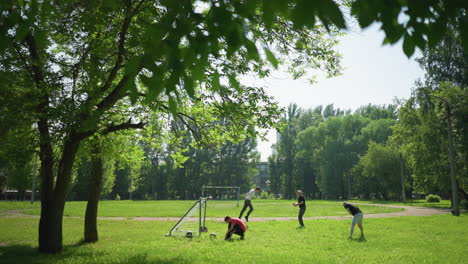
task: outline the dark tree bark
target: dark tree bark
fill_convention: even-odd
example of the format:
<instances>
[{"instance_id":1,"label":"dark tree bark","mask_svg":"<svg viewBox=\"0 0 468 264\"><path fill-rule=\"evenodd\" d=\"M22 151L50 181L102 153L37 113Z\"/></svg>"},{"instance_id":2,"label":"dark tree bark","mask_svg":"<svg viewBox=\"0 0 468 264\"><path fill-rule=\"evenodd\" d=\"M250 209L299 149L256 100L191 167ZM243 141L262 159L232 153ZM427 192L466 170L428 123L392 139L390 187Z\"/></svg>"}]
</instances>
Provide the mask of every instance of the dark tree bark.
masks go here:
<instances>
[{"instance_id":1,"label":"dark tree bark","mask_svg":"<svg viewBox=\"0 0 468 264\"><path fill-rule=\"evenodd\" d=\"M89 196L87 204L85 217L84 240L86 242L94 242L98 241L97 218L97 213L102 183L102 177L103 171L101 149L100 144L98 139L93 142L91 154L92 166L90 188Z\"/></svg>"},{"instance_id":2,"label":"dark tree bark","mask_svg":"<svg viewBox=\"0 0 468 264\"><path fill-rule=\"evenodd\" d=\"M50 142L44 142L44 147L41 141L41 160L44 164L41 164L41 177L42 181L41 192L41 215L39 225L39 251L45 253L56 253L62 251L62 227L63 213L66 195L71 176L71 171L74 159L81 139L74 134L66 137L61 159L60 158L56 183L54 189L53 164L53 157L52 148ZM48 135L48 130L46 134Z\"/></svg>"}]
</instances>

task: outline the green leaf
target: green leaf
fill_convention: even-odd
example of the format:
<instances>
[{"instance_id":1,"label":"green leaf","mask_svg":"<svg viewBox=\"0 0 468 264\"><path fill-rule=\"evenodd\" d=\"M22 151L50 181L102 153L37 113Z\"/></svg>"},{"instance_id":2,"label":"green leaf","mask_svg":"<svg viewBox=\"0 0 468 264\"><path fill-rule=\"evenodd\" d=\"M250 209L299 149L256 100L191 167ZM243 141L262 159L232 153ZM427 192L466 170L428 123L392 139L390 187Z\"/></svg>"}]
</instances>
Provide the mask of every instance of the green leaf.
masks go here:
<instances>
[{"instance_id":1,"label":"green leaf","mask_svg":"<svg viewBox=\"0 0 468 264\"><path fill-rule=\"evenodd\" d=\"M393 24L384 24L382 27L390 44L393 44L399 41L405 33L405 30L403 26L395 23L391 23Z\"/></svg>"},{"instance_id":2,"label":"green leaf","mask_svg":"<svg viewBox=\"0 0 468 264\"><path fill-rule=\"evenodd\" d=\"M318 8L318 1L315 1L303 0L298 2L294 9L293 8L292 13L291 20L293 21L295 29L296 28L301 28L306 25L310 26L311 28L315 23L315 17L316 11Z\"/></svg>"},{"instance_id":3,"label":"green leaf","mask_svg":"<svg viewBox=\"0 0 468 264\"><path fill-rule=\"evenodd\" d=\"M263 4L262 13L263 21L265 25L266 29L270 30L272 27L274 19L275 14L274 5L272 0L263 0Z\"/></svg>"},{"instance_id":4,"label":"green leaf","mask_svg":"<svg viewBox=\"0 0 468 264\"><path fill-rule=\"evenodd\" d=\"M125 66L125 72L130 75L136 75L140 64L142 61L141 57L139 56L134 56L136 57L132 57Z\"/></svg>"},{"instance_id":5,"label":"green leaf","mask_svg":"<svg viewBox=\"0 0 468 264\"><path fill-rule=\"evenodd\" d=\"M465 16L464 18L460 20L460 24L459 26L460 30L460 34L461 40L465 53L466 54L468 54L468 17Z\"/></svg>"},{"instance_id":6,"label":"green leaf","mask_svg":"<svg viewBox=\"0 0 468 264\"><path fill-rule=\"evenodd\" d=\"M212 76L211 83L211 87L213 91L219 91L220 87L220 76L218 72L216 70L215 72Z\"/></svg>"},{"instance_id":7,"label":"green leaf","mask_svg":"<svg viewBox=\"0 0 468 264\"><path fill-rule=\"evenodd\" d=\"M187 92L188 95L192 98L196 97L195 96L194 85L193 79L189 76L185 75L187 76L184 76L184 88Z\"/></svg>"},{"instance_id":8,"label":"green leaf","mask_svg":"<svg viewBox=\"0 0 468 264\"><path fill-rule=\"evenodd\" d=\"M227 52L227 56L229 57L239 48L241 43L241 39L240 26L237 25L233 27L227 35L226 37L226 41L228 45Z\"/></svg>"},{"instance_id":9,"label":"green leaf","mask_svg":"<svg viewBox=\"0 0 468 264\"><path fill-rule=\"evenodd\" d=\"M126 83L128 83L127 88L130 92L129 96L130 98L131 103L133 106L136 102L139 95L138 92L135 82L132 80L130 80Z\"/></svg>"},{"instance_id":10,"label":"green leaf","mask_svg":"<svg viewBox=\"0 0 468 264\"><path fill-rule=\"evenodd\" d=\"M443 37L446 32L446 22L443 20L437 20L437 21L429 25L430 34L428 34L428 44L429 48L432 48L436 46L440 41Z\"/></svg>"},{"instance_id":11,"label":"green leaf","mask_svg":"<svg viewBox=\"0 0 468 264\"><path fill-rule=\"evenodd\" d=\"M346 27L345 21L342 13L337 4L332 0L322 0L320 1L316 1L320 4L320 8L319 12L325 17L329 20L337 27L343 29L347 28Z\"/></svg>"},{"instance_id":12,"label":"green leaf","mask_svg":"<svg viewBox=\"0 0 468 264\"><path fill-rule=\"evenodd\" d=\"M276 70L278 67L278 61L274 54L267 48L264 48L265 53L268 61L272 64L272 65Z\"/></svg>"},{"instance_id":13,"label":"green leaf","mask_svg":"<svg viewBox=\"0 0 468 264\"><path fill-rule=\"evenodd\" d=\"M228 76L230 85L236 89L237 90L239 90L240 86L238 85L240 85L238 80L237 79L235 75L231 74Z\"/></svg>"},{"instance_id":14,"label":"green leaf","mask_svg":"<svg viewBox=\"0 0 468 264\"><path fill-rule=\"evenodd\" d=\"M207 53L205 51L201 57L195 64L196 64L196 67L193 67L191 71L193 79L195 80L199 80L197 81L203 82L205 78L205 71L207 63L208 57Z\"/></svg>"},{"instance_id":15,"label":"green leaf","mask_svg":"<svg viewBox=\"0 0 468 264\"><path fill-rule=\"evenodd\" d=\"M356 17L361 28L365 28L372 24L375 21L376 17L375 11L370 8L368 0L357 0L352 3L351 8L351 14Z\"/></svg>"},{"instance_id":16,"label":"green leaf","mask_svg":"<svg viewBox=\"0 0 468 264\"><path fill-rule=\"evenodd\" d=\"M418 34L415 32L414 31L412 38L413 36L413 40L416 46L419 47L420 50L424 50L426 47L426 42L423 37L419 34Z\"/></svg>"},{"instance_id":17,"label":"green leaf","mask_svg":"<svg viewBox=\"0 0 468 264\"><path fill-rule=\"evenodd\" d=\"M415 48L415 44L411 36L407 34L405 34L405 37L403 43L403 50L406 55L408 58L412 56L410 55L413 55Z\"/></svg>"},{"instance_id":18,"label":"green leaf","mask_svg":"<svg viewBox=\"0 0 468 264\"><path fill-rule=\"evenodd\" d=\"M177 108L178 110L177 102L172 95L171 97L170 95L169 100L169 110L174 116L177 115Z\"/></svg>"},{"instance_id":19,"label":"green leaf","mask_svg":"<svg viewBox=\"0 0 468 264\"><path fill-rule=\"evenodd\" d=\"M245 39L244 44L247 50L249 60L253 60L258 62L260 59L260 58L257 47L256 47L255 43L247 39Z\"/></svg>"},{"instance_id":20,"label":"green leaf","mask_svg":"<svg viewBox=\"0 0 468 264\"><path fill-rule=\"evenodd\" d=\"M16 32L15 39L18 40L24 40L29 32L29 26L30 26L28 22L24 22L20 24Z\"/></svg>"},{"instance_id":21,"label":"green leaf","mask_svg":"<svg viewBox=\"0 0 468 264\"><path fill-rule=\"evenodd\" d=\"M1 37L2 41L0 41L0 54L1 54L8 48L12 46L11 43L10 39L4 35L2 35L4 34L0 35L0 39Z\"/></svg>"}]
</instances>

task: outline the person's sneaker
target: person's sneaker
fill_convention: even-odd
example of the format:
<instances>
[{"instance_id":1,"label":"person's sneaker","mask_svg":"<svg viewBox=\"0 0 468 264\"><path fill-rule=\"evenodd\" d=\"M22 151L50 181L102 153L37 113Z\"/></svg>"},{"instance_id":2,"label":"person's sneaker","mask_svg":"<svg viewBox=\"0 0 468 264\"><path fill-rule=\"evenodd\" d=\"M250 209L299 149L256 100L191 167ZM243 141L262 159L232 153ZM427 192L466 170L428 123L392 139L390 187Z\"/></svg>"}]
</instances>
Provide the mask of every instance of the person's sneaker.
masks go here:
<instances>
[{"instance_id":1,"label":"person's sneaker","mask_svg":"<svg viewBox=\"0 0 468 264\"><path fill-rule=\"evenodd\" d=\"M245 238L244 233L242 236L241 234L240 240L244 240Z\"/></svg>"},{"instance_id":2,"label":"person's sneaker","mask_svg":"<svg viewBox=\"0 0 468 264\"><path fill-rule=\"evenodd\" d=\"M246 222L249 222L247 215L245 218Z\"/></svg>"},{"instance_id":3,"label":"person's sneaker","mask_svg":"<svg viewBox=\"0 0 468 264\"><path fill-rule=\"evenodd\" d=\"M297 227L297 229L302 229L306 227L303 225L299 225L301 226Z\"/></svg>"}]
</instances>

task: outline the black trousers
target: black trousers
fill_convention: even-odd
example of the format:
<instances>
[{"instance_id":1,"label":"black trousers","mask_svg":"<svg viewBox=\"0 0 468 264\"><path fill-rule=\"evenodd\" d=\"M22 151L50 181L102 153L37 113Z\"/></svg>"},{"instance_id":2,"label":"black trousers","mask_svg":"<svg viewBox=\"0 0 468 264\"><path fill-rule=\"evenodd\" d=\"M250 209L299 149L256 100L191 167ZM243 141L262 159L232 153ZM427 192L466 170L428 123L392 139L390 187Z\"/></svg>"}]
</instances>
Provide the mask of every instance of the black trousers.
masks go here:
<instances>
[{"instance_id":1,"label":"black trousers","mask_svg":"<svg viewBox=\"0 0 468 264\"><path fill-rule=\"evenodd\" d=\"M231 232L226 234L225 240L226 239L230 239L233 234L239 235L240 236L244 235L244 232L240 226L241 225L236 224ZM228 231L231 226L230 222L229 224L228 222Z\"/></svg>"},{"instance_id":2,"label":"black trousers","mask_svg":"<svg viewBox=\"0 0 468 264\"><path fill-rule=\"evenodd\" d=\"M299 210L298 219L301 226L304 226L303 220L303 216L306 210L306 206L302 207L300 207Z\"/></svg>"},{"instance_id":3,"label":"black trousers","mask_svg":"<svg viewBox=\"0 0 468 264\"><path fill-rule=\"evenodd\" d=\"M249 216L254 209L252 205L251 200L245 200L244 203L243 209L241 210L239 218L241 218L244 212L247 208L248 207L250 208L248 212L247 213L246 217L250 217Z\"/></svg>"}]
</instances>

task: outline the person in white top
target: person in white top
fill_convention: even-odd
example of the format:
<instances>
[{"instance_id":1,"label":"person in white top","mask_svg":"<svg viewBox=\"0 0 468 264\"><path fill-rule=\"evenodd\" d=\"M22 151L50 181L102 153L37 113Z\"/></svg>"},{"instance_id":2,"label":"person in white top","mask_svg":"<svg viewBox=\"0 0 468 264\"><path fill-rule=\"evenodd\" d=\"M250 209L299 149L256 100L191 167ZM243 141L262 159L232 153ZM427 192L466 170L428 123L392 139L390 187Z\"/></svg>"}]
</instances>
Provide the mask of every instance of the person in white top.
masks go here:
<instances>
[{"instance_id":1,"label":"person in white top","mask_svg":"<svg viewBox=\"0 0 468 264\"><path fill-rule=\"evenodd\" d=\"M246 194L243 208L240 213L239 219L241 219L242 216L244 212L247 208L248 207L250 208L245 217L245 219L248 223L248 218L251 213L254 209L252 205L251 200L255 194L256 192L260 192L260 188L258 187L254 188L256 189L252 189L247 193Z\"/></svg>"}]
</instances>

